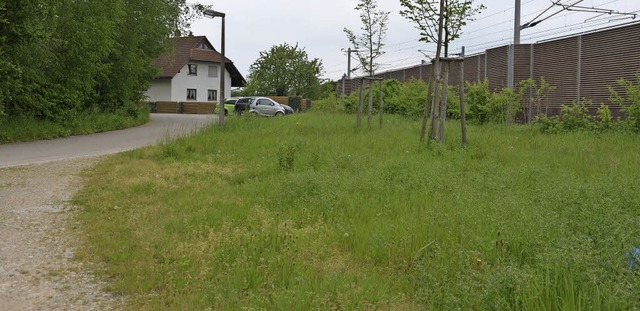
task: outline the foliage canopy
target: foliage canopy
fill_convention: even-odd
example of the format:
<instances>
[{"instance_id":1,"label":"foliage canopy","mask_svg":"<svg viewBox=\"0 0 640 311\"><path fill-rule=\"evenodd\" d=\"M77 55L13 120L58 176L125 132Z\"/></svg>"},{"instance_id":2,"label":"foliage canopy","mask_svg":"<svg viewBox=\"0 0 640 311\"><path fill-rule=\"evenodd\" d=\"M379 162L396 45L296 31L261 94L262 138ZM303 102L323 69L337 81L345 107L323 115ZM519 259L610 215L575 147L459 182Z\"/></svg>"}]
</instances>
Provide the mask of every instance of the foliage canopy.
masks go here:
<instances>
[{"instance_id":1,"label":"foliage canopy","mask_svg":"<svg viewBox=\"0 0 640 311\"><path fill-rule=\"evenodd\" d=\"M369 76L373 76L378 66L374 61L385 53L381 50L384 46L383 41L386 35L387 29L389 12L377 10L377 3L373 0L360 0L360 2L354 9L360 11L360 17L362 24L362 34L357 35L352 31L346 28L343 29L354 48L362 70Z\"/></svg>"},{"instance_id":2,"label":"foliage canopy","mask_svg":"<svg viewBox=\"0 0 640 311\"><path fill-rule=\"evenodd\" d=\"M310 60L306 51L297 45L292 46L286 43L273 46L267 51L261 51L259 57L250 67L250 71L246 88L244 93L247 95L265 95L288 96L293 95L306 97L312 99L319 98L321 91L320 79L319 77L323 67L322 61L316 58Z\"/></svg>"},{"instance_id":3,"label":"foliage canopy","mask_svg":"<svg viewBox=\"0 0 640 311\"><path fill-rule=\"evenodd\" d=\"M69 0L48 1L42 0L1 0L0 6L0 114L9 117L20 116L53 121L67 121L84 111L112 112L127 111L135 114L134 104L143 98L143 93L157 72L151 62L167 48L167 38L179 35L187 29L194 10L183 0L111 0L91 1Z\"/></svg>"}]
</instances>

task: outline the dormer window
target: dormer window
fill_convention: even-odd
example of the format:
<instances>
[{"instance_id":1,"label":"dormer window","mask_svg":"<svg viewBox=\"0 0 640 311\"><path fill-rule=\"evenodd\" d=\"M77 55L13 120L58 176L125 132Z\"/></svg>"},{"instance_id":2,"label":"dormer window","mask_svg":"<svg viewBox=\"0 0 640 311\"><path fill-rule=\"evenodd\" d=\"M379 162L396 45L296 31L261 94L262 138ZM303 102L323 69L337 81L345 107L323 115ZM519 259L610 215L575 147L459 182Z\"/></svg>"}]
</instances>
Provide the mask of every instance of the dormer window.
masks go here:
<instances>
[{"instance_id":1,"label":"dormer window","mask_svg":"<svg viewBox=\"0 0 640 311\"><path fill-rule=\"evenodd\" d=\"M188 64L188 75L196 75L197 77L197 64Z\"/></svg>"},{"instance_id":2,"label":"dormer window","mask_svg":"<svg viewBox=\"0 0 640 311\"><path fill-rule=\"evenodd\" d=\"M213 47L208 44L204 42L202 42L196 46L196 48L201 49L213 50Z\"/></svg>"}]
</instances>

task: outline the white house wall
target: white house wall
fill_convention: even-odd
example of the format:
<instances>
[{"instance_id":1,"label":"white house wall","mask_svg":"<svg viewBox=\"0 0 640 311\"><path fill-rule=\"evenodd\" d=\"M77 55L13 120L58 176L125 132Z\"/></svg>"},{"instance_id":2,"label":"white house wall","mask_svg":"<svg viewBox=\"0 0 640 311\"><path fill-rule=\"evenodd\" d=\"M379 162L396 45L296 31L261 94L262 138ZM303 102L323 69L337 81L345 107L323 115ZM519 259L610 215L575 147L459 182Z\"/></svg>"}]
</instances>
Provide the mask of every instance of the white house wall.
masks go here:
<instances>
[{"instance_id":1,"label":"white house wall","mask_svg":"<svg viewBox=\"0 0 640 311\"><path fill-rule=\"evenodd\" d=\"M187 89L197 89L197 102L207 102L208 90L217 90L219 100L220 95L220 81L219 77L208 77L208 66L211 65L219 66L219 63L196 62L191 62L188 64L197 64L197 75L188 75L188 65L186 65L173 77L171 85L171 93L170 95L171 101L182 102L187 101ZM230 97L231 91L231 77L227 70L224 70L225 74L225 97Z\"/></svg>"},{"instance_id":2,"label":"white house wall","mask_svg":"<svg viewBox=\"0 0 640 311\"><path fill-rule=\"evenodd\" d=\"M172 89L171 86L171 79L157 79L152 81L151 85L146 92L147 100L152 102L161 101L169 101L171 98Z\"/></svg>"}]
</instances>

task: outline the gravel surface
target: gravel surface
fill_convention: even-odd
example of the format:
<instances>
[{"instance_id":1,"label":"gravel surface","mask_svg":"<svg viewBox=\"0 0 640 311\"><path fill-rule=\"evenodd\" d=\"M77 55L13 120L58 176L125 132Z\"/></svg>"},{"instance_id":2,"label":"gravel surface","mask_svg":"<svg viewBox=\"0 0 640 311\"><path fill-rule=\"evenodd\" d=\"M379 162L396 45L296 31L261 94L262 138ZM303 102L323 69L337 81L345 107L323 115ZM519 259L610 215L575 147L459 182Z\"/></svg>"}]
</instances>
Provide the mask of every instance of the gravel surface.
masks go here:
<instances>
[{"instance_id":1,"label":"gravel surface","mask_svg":"<svg viewBox=\"0 0 640 311\"><path fill-rule=\"evenodd\" d=\"M78 227L73 221L76 208L67 203L82 186L82 178L78 175L81 171L94 165L99 158L93 157L0 169L0 310L118 310L122 308L122 299L104 291L104 284L91 273L101 267L87 266L73 260L77 241L76 233L73 229Z\"/></svg>"}]
</instances>

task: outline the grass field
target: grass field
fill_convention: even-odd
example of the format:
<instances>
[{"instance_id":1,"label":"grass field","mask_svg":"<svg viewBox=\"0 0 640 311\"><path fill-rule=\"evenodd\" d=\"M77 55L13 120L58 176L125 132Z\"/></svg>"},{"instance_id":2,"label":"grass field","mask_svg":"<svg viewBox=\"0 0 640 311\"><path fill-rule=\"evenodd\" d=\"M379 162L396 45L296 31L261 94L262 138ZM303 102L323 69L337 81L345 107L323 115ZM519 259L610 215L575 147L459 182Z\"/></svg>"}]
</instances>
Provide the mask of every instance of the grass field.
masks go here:
<instances>
[{"instance_id":1,"label":"grass field","mask_svg":"<svg viewBox=\"0 0 640 311\"><path fill-rule=\"evenodd\" d=\"M355 130L355 116L310 113L281 118L228 118L224 131L215 126L198 135L111 157L89 173L88 185L74 199L82 207L79 219L84 244L77 252L78 259L103 263L110 290L126 297L127 309L166 310L369 310L623 310L640 308L640 274L629 269L628 251L640 244L640 136L631 134L601 133L574 133L548 136L529 126L469 126L469 146L459 146L459 125L450 122L444 144L419 144L419 121L388 116L383 129Z\"/></svg>"}]
</instances>

